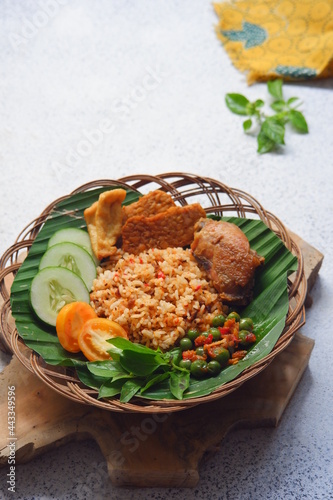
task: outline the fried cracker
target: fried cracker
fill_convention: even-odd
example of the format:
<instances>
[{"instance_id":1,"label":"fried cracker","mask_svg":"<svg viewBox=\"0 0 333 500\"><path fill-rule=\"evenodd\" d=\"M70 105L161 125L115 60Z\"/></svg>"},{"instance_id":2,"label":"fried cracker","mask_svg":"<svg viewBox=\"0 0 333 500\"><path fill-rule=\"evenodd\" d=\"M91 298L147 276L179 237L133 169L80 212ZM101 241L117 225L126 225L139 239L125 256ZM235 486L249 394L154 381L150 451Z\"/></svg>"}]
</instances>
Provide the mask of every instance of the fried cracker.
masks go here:
<instances>
[{"instance_id":1,"label":"fried cracker","mask_svg":"<svg viewBox=\"0 0 333 500\"><path fill-rule=\"evenodd\" d=\"M93 251L96 256L99 260L114 254L116 250L115 244L118 238L121 234L122 218L122 214L121 205L127 195L125 189L115 189L101 193L98 201L84 211L84 215L87 225Z\"/></svg>"}]
</instances>

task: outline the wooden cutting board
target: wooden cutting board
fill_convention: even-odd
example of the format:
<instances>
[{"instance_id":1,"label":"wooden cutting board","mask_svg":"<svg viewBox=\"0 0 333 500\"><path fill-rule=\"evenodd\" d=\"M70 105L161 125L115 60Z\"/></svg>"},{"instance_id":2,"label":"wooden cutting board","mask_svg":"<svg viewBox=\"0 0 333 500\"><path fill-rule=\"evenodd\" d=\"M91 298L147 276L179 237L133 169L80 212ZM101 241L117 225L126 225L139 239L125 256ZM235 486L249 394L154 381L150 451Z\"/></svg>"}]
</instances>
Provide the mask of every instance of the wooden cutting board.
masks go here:
<instances>
[{"instance_id":1,"label":"wooden cutting board","mask_svg":"<svg viewBox=\"0 0 333 500\"><path fill-rule=\"evenodd\" d=\"M191 409L169 414L120 414L73 402L55 392L27 370L15 356L0 375L0 466L8 467L9 446L8 413L8 387L15 386L16 417L15 442L17 464L26 462L41 454L74 440L93 438L98 444L107 462L109 474L112 481L116 486L159 487L194 487L199 479L198 465L204 454L218 449L224 437L231 429L248 427L277 426L287 405L290 400L307 365L315 342L298 332L289 346L261 373L227 396L213 402L199 405ZM305 270L310 290L318 274L323 258L319 251L298 238L305 260ZM308 305L312 302L308 296Z\"/></svg>"}]
</instances>

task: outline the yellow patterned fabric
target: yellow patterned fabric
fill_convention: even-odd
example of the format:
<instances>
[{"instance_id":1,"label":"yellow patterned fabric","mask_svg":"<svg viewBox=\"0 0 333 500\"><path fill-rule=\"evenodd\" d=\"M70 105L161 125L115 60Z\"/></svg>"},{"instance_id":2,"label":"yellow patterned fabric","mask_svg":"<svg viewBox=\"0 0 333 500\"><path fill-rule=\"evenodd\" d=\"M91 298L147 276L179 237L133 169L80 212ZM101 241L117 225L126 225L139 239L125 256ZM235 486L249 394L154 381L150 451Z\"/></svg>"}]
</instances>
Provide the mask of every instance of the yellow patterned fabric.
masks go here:
<instances>
[{"instance_id":1,"label":"yellow patterned fabric","mask_svg":"<svg viewBox=\"0 0 333 500\"><path fill-rule=\"evenodd\" d=\"M217 33L233 63L240 70L246 72L249 84L258 81L264 81L278 77L287 80L301 80L333 76L333 0L234 0L213 5L219 18L219 23L216 29Z\"/></svg>"}]
</instances>

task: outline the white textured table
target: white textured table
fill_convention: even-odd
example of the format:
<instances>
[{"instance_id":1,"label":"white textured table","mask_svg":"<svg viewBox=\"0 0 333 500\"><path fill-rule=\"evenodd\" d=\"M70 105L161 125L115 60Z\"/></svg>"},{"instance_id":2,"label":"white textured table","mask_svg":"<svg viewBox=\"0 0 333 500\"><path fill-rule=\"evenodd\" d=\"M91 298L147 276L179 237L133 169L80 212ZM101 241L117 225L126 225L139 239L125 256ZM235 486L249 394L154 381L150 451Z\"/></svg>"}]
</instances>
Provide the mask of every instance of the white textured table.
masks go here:
<instances>
[{"instance_id":1,"label":"white textured table","mask_svg":"<svg viewBox=\"0 0 333 500\"><path fill-rule=\"evenodd\" d=\"M245 93L251 99L268 97L265 84L247 88L245 77L233 67L214 33L215 17L211 3L207 0L121 1L56 0L24 1L13 0L2 3L0 24L1 76L0 143L1 181L0 255L13 243L18 233L54 199L93 179L116 178L131 174L182 171L209 176L250 193L294 231L325 254L324 264L312 294L315 303L308 312L303 334L311 336L316 342L309 366L278 428L235 431L226 438L220 451L202 464L200 482L195 490L157 489L134 490L114 488L107 478L106 464L96 444L88 442L67 445L16 469L16 495L7 491L7 470L0 470L0 497L20 499L193 499L328 499L333 497L332 389L333 229L332 177L333 141L332 131L333 85L331 80L285 86L286 97L297 95L304 101L303 108L311 131L307 137L288 132L286 147L279 153L257 156L255 139L242 134L241 119L226 109L224 97L227 92ZM1 367L8 363L9 357L1 353Z\"/></svg>"}]
</instances>

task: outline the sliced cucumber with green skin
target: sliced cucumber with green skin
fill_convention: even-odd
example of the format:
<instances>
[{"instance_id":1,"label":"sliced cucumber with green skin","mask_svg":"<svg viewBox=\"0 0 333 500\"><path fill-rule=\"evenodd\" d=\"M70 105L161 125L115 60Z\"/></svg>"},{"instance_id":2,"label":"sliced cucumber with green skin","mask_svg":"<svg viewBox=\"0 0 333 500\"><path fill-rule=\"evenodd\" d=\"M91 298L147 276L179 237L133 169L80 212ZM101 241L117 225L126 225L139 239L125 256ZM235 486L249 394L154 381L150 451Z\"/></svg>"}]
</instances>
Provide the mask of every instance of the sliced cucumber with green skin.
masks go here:
<instances>
[{"instance_id":1,"label":"sliced cucumber with green skin","mask_svg":"<svg viewBox=\"0 0 333 500\"><path fill-rule=\"evenodd\" d=\"M58 313L63 306L71 302L78 301L90 303L90 299L89 292L83 280L77 275L68 269L60 267L46 267L37 273L31 283L30 298L31 305L37 317L45 323L51 326L55 326Z\"/></svg>"},{"instance_id":2,"label":"sliced cucumber with green skin","mask_svg":"<svg viewBox=\"0 0 333 500\"><path fill-rule=\"evenodd\" d=\"M92 256L82 247L73 243L65 242L63 243L59 243L52 246L47 250L41 259L39 269L41 270L47 267L53 267L57 266L66 268L78 275L84 282L89 291L91 290L93 281L96 277L96 267Z\"/></svg>"},{"instance_id":3,"label":"sliced cucumber with green skin","mask_svg":"<svg viewBox=\"0 0 333 500\"><path fill-rule=\"evenodd\" d=\"M48 247L61 243L66 242L70 242L78 245L84 248L93 258L96 265L98 265L99 262L94 253L92 249L89 234L85 231L80 229L74 228L66 228L56 231L49 241Z\"/></svg>"}]
</instances>

